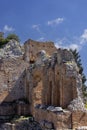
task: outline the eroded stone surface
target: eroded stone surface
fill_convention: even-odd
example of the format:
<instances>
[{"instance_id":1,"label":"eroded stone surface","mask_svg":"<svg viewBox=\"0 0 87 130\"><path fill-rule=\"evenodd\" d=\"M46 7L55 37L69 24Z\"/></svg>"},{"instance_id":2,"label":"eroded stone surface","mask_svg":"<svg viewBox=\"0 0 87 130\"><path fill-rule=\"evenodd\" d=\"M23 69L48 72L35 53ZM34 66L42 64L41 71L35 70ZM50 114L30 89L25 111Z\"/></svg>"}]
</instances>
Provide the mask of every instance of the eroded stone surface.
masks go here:
<instances>
[{"instance_id":1,"label":"eroded stone surface","mask_svg":"<svg viewBox=\"0 0 87 130\"><path fill-rule=\"evenodd\" d=\"M4 45L3 49L0 49L0 58L5 58L14 57L18 57L23 55L25 53L21 50L23 50L20 44L19 42L18 44L18 42L14 40L10 40L6 45Z\"/></svg>"},{"instance_id":2,"label":"eroded stone surface","mask_svg":"<svg viewBox=\"0 0 87 130\"><path fill-rule=\"evenodd\" d=\"M52 42L41 43L36 41L30 40L28 40L25 44L23 49L18 43L14 41L10 41L4 48L0 50L1 51L0 56L0 105L1 103L0 108L2 115L3 115L5 109L2 105L3 101L7 103L16 101L16 104L20 99L20 104L19 102L16 106L16 114L20 115L28 113L34 116L36 121L40 122L42 121L46 121L43 123L40 125L44 124L44 126L43 130L47 129L51 129L53 124L55 129L66 129L77 128L79 120L80 120L80 126L84 126L87 125L87 113L85 109L84 110L84 105L82 99L82 82L81 75L79 75L79 70L74 60L73 56L71 52L65 49L56 49L56 48ZM23 121L20 125L18 123L17 129L21 130L24 129ZM33 128L31 130L35 128L36 124L32 122L31 128ZM13 127L10 123L8 130L12 130L14 126ZM7 107L7 111L10 115L9 111L13 109L9 107ZM22 103L24 99L27 103ZM39 130L39 126L35 129ZM15 129L13 130L16 130L16 126ZM77 122L77 124L74 123ZM24 50L25 47L25 52ZM21 129L20 127L21 124Z\"/></svg>"}]
</instances>

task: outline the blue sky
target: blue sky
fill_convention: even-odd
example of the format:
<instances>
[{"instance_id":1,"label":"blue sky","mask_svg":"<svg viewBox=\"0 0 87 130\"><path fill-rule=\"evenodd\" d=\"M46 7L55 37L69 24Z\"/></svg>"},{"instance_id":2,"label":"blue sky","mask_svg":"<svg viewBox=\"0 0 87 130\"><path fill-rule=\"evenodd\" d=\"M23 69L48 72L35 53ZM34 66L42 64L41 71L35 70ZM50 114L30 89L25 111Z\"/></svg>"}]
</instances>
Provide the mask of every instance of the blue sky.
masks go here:
<instances>
[{"instance_id":1,"label":"blue sky","mask_svg":"<svg viewBox=\"0 0 87 130\"><path fill-rule=\"evenodd\" d=\"M81 57L85 75L87 76L87 60L86 56L87 54L87 23L87 0L0 0L0 31L4 31L5 33L5 35L9 33L16 33L20 38L22 43L28 39L30 38L35 40L50 41L54 41L57 47L74 48L72 49L76 48L79 50Z\"/></svg>"}]
</instances>

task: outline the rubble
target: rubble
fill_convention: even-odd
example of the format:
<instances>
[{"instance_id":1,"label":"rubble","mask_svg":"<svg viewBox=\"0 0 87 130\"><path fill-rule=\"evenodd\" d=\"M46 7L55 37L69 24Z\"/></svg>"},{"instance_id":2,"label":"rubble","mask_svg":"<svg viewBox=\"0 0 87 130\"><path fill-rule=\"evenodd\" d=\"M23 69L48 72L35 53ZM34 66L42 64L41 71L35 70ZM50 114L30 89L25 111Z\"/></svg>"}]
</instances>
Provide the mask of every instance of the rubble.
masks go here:
<instances>
[{"instance_id":1,"label":"rubble","mask_svg":"<svg viewBox=\"0 0 87 130\"><path fill-rule=\"evenodd\" d=\"M81 110L82 111L86 111L85 106L84 108L84 104L81 98L82 97L79 97L70 102L69 106L68 104L68 109L70 109L72 111L76 111Z\"/></svg>"},{"instance_id":2,"label":"rubble","mask_svg":"<svg viewBox=\"0 0 87 130\"><path fill-rule=\"evenodd\" d=\"M49 122L45 120L44 120L40 122L40 125L42 129L43 130L47 129L48 130L54 130L54 127L52 122Z\"/></svg>"}]
</instances>

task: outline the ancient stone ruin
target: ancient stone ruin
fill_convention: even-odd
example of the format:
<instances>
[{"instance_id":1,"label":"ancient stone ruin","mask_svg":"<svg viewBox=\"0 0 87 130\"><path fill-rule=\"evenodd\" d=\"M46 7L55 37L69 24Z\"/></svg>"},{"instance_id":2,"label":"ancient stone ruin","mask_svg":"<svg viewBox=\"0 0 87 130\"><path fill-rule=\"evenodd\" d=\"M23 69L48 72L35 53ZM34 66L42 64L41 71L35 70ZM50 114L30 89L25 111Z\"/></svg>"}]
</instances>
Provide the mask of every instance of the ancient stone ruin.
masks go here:
<instances>
[{"instance_id":1,"label":"ancient stone ruin","mask_svg":"<svg viewBox=\"0 0 87 130\"><path fill-rule=\"evenodd\" d=\"M39 125L35 130L49 130L72 129L76 129L87 126L87 112L84 106L84 104L82 98L82 81L80 73L79 75L79 70L71 52L65 49L58 49L55 47L53 42L39 42L31 40L27 40L24 45L24 48L20 46L14 41L14 45L12 47L12 43L8 43L1 51L3 52L3 55L0 55L0 123L4 122L3 126L2 124L0 130L4 130L5 126L7 130L22 130L22 125L26 123L23 122L18 124L5 123L11 117L14 115L32 115L34 119ZM29 123L28 121L28 129L30 130L34 129L32 124L32 128L30 128Z\"/></svg>"}]
</instances>

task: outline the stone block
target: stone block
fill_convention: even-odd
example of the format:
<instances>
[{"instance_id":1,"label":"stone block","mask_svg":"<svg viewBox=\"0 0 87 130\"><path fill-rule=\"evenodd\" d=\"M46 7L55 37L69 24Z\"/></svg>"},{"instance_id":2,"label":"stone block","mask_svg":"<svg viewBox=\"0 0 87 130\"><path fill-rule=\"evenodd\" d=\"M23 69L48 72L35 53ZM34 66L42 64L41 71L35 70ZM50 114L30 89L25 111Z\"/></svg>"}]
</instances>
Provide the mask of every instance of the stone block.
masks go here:
<instances>
[{"instance_id":1,"label":"stone block","mask_svg":"<svg viewBox=\"0 0 87 130\"><path fill-rule=\"evenodd\" d=\"M53 123L45 121L45 127L49 129L52 129L53 127Z\"/></svg>"}]
</instances>

